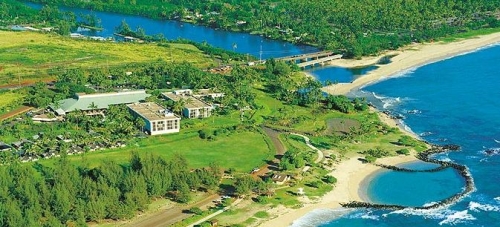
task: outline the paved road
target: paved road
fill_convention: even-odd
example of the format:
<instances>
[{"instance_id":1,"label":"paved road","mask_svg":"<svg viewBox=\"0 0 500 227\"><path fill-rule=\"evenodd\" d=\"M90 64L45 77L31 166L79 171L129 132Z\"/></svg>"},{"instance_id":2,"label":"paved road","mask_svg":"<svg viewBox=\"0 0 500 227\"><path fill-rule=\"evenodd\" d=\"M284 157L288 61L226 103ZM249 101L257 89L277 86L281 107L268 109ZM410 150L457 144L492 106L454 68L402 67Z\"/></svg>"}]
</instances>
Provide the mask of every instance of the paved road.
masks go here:
<instances>
[{"instance_id":1,"label":"paved road","mask_svg":"<svg viewBox=\"0 0 500 227\"><path fill-rule=\"evenodd\" d=\"M203 218L192 224L187 226L188 227L193 227L211 219L216 216L227 210L241 202L244 199L236 199L230 206L223 208L224 209L218 211Z\"/></svg>"},{"instance_id":2,"label":"paved road","mask_svg":"<svg viewBox=\"0 0 500 227\"><path fill-rule=\"evenodd\" d=\"M208 196L207 197L201 201L191 205L177 205L172 208L165 210L161 210L141 218L135 221L126 224L125 226L130 227L162 227L169 226L193 215L189 213L185 213L181 212L192 207L204 207L210 205L212 205L212 201L221 197L216 194Z\"/></svg>"}]
</instances>

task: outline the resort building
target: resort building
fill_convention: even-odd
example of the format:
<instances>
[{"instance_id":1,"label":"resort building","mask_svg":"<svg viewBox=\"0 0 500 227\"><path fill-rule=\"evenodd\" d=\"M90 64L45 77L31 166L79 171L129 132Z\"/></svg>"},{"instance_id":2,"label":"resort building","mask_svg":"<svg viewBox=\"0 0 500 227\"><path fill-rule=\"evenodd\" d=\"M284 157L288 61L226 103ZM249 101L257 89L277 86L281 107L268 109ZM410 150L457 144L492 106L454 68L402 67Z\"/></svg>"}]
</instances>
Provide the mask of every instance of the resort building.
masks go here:
<instances>
[{"instance_id":1,"label":"resort building","mask_svg":"<svg viewBox=\"0 0 500 227\"><path fill-rule=\"evenodd\" d=\"M74 98L62 100L58 103L60 105L53 105L49 106L57 115L61 116L65 115L70 112L77 110L82 110L87 115L102 115L104 110L108 109L110 105L127 104L143 101L150 95L146 94L146 90L137 90L133 91L127 91L107 93L99 93L91 94L77 93Z\"/></svg>"},{"instance_id":2,"label":"resort building","mask_svg":"<svg viewBox=\"0 0 500 227\"><path fill-rule=\"evenodd\" d=\"M202 99L208 97L209 97L212 99L214 99L224 97L224 93L212 91L211 89L200 89L194 92L193 92L192 96L198 98L198 99Z\"/></svg>"},{"instance_id":3,"label":"resort building","mask_svg":"<svg viewBox=\"0 0 500 227\"><path fill-rule=\"evenodd\" d=\"M281 174L275 173L277 174L273 174L271 180L272 178L272 181L278 185L282 185L289 180L290 180L290 176L285 174Z\"/></svg>"},{"instance_id":4,"label":"resort building","mask_svg":"<svg viewBox=\"0 0 500 227\"><path fill-rule=\"evenodd\" d=\"M186 89L184 90L180 90L169 92L162 93L162 96L175 102L183 102L182 115L188 118L205 118L210 116L213 108L212 106L208 104L193 96L192 90Z\"/></svg>"},{"instance_id":5,"label":"resort building","mask_svg":"<svg viewBox=\"0 0 500 227\"><path fill-rule=\"evenodd\" d=\"M148 102L144 103L135 103L127 105L131 112L134 116L142 118L145 122L144 129L148 131L150 135L166 134L171 133L179 132L180 128L180 121L181 119L170 111L153 102Z\"/></svg>"}]
</instances>

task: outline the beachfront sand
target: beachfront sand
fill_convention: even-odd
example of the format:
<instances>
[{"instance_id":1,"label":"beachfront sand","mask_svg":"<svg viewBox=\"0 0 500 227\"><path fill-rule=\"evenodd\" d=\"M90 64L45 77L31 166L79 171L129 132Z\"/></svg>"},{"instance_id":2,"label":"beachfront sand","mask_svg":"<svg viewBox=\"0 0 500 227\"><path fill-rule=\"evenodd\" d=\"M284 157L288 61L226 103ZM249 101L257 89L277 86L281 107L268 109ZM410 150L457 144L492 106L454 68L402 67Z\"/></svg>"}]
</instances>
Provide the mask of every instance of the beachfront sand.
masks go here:
<instances>
[{"instance_id":1,"label":"beachfront sand","mask_svg":"<svg viewBox=\"0 0 500 227\"><path fill-rule=\"evenodd\" d=\"M369 57L358 60L347 60L343 59L334 61L334 65L342 67L357 67L371 65L377 63L382 56L398 54L390 60L392 60L391 64L382 65L378 68L359 78L355 81L351 83L343 83L329 86L322 89L326 92L332 94L346 94L350 91L398 73L405 70L474 50L481 47L500 42L500 33L496 33L475 38L449 43L440 43L414 44L397 51L392 51L384 54L378 57ZM361 157L354 157L338 164L330 174L337 178L337 183L333 191L328 193L318 201L312 201L305 203L303 208L297 209L293 209L282 207L273 208L270 212L273 216L272 219L259 225L265 227L273 227L290 226L296 220L308 213L316 209L330 209L341 208L340 203L352 201L367 201L362 191L365 184L370 180L370 176L381 170L381 168L370 164L365 164L357 159ZM418 160L413 156L397 156L387 158L377 159L378 163L390 165L395 165ZM405 133L411 136L417 137L416 135L401 128L398 121L380 112L378 112L381 120L392 127L398 127ZM307 77L311 75L306 73Z\"/></svg>"},{"instance_id":2,"label":"beachfront sand","mask_svg":"<svg viewBox=\"0 0 500 227\"><path fill-rule=\"evenodd\" d=\"M415 44L405 47L397 51L391 51L382 55L384 56L398 54L392 58L390 64L382 65L378 68L359 78L351 83L342 83L336 84L323 88L324 91L331 94L346 94L350 91L398 73L399 72L450 57L463 53L475 50L481 47L500 42L500 33L493 33L495 34L486 35L474 38L448 43L437 43ZM382 56L377 57L367 57L360 60L352 60L348 59L334 60L331 64L342 67L355 67L371 65L376 63Z\"/></svg>"},{"instance_id":3,"label":"beachfront sand","mask_svg":"<svg viewBox=\"0 0 500 227\"><path fill-rule=\"evenodd\" d=\"M360 161L361 156L351 158L338 164L335 169L335 170L330 173L337 178L337 183L333 191L328 193L318 201L312 201L309 203L305 203L303 208L295 209L280 207L274 209L276 210L271 211L276 217L258 226L267 227L283 227L292 225L293 221L316 209L333 209L341 207L340 203L344 203L352 201L365 201L360 197L364 197L360 187L367 176L371 175L383 169L371 164L367 164ZM400 156L377 159L378 163L389 165L394 165L408 162L417 161L417 160L414 156L408 155L410 156Z\"/></svg>"}]
</instances>

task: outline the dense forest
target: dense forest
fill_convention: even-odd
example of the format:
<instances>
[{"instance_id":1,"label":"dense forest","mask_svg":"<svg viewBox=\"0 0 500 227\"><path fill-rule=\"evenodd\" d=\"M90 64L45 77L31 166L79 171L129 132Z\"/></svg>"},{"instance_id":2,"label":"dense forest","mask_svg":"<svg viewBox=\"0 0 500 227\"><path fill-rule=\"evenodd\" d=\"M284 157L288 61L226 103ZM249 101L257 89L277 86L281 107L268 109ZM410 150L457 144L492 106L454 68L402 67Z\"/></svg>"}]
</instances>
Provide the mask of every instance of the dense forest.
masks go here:
<instances>
[{"instance_id":1,"label":"dense forest","mask_svg":"<svg viewBox=\"0 0 500 227\"><path fill-rule=\"evenodd\" d=\"M74 28L78 25L77 17L74 13L61 11L55 6L45 6L38 10L33 9L24 4L14 0L5 0L0 3L0 26L27 24L29 25L38 24L45 27L55 27L56 32L61 35L68 35L73 27ZM87 15L82 15L84 21L85 21L93 17Z\"/></svg>"},{"instance_id":2,"label":"dense forest","mask_svg":"<svg viewBox=\"0 0 500 227\"><path fill-rule=\"evenodd\" d=\"M352 57L373 54L385 49L394 49L411 42L430 41L434 39L465 31L500 26L499 18L500 1L484 0L465 1L459 0L441 0L427 1L405 0L355 0L351 1L333 0L304 1L300 0L279 1L236 0L216 0L212 1L194 0L187 1L179 0L118 0L96 1L66 0L30 0L35 2L53 5L57 4L146 16L151 18L185 20L218 28L247 31L262 34L272 38L317 45L321 48L340 51Z\"/></svg>"},{"instance_id":3,"label":"dense forest","mask_svg":"<svg viewBox=\"0 0 500 227\"><path fill-rule=\"evenodd\" d=\"M120 164L110 160L104 161L97 167L88 167L85 163L77 167L68 161L64 154L53 167L36 163L32 166L14 162L0 169L0 226L86 226L86 221L100 221L104 219L121 219L133 217L137 211L143 211L153 198L168 197L179 202L186 202L190 200L191 190L203 187L207 190L212 190L217 188L222 173L220 167L215 163L206 168L192 171L188 168L187 160L179 154L167 161L159 157L150 155L140 156L133 152L128 163Z\"/></svg>"}]
</instances>

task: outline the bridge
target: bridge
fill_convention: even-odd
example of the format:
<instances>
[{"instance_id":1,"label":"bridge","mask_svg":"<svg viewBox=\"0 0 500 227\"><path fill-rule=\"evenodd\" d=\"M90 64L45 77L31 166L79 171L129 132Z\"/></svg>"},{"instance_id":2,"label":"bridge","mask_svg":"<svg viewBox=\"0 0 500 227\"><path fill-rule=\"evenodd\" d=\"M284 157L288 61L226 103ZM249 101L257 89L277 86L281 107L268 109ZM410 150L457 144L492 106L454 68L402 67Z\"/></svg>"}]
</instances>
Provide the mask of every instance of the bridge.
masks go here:
<instances>
[{"instance_id":1,"label":"bridge","mask_svg":"<svg viewBox=\"0 0 500 227\"><path fill-rule=\"evenodd\" d=\"M294 64L297 60L302 61L306 61L309 59L316 59L325 57L330 56L334 54L332 51L320 51L322 52L318 52L306 54L297 55L275 58L276 61L285 61L294 62Z\"/></svg>"},{"instance_id":2,"label":"bridge","mask_svg":"<svg viewBox=\"0 0 500 227\"><path fill-rule=\"evenodd\" d=\"M296 64L301 68L304 68L308 66L313 66L317 64L323 64L326 62L342 58L343 55L339 54L334 55L334 52L330 51L321 51L319 52L296 55L282 57L276 58L273 60L288 62ZM249 62L248 65L252 65L263 64L265 63L265 60L262 60L254 62Z\"/></svg>"},{"instance_id":3,"label":"bridge","mask_svg":"<svg viewBox=\"0 0 500 227\"><path fill-rule=\"evenodd\" d=\"M318 58L314 60L298 63L297 66L301 68L304 68L308 66L313 66L317 64L323 64L326 62L331 61L333 60L342 58L343 55L339 54L336 55L330 56L329 56L321 58Z\"/></svg>"}]
</instances>

